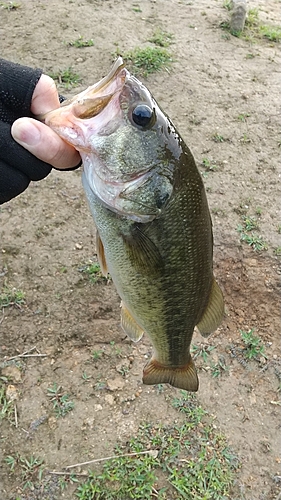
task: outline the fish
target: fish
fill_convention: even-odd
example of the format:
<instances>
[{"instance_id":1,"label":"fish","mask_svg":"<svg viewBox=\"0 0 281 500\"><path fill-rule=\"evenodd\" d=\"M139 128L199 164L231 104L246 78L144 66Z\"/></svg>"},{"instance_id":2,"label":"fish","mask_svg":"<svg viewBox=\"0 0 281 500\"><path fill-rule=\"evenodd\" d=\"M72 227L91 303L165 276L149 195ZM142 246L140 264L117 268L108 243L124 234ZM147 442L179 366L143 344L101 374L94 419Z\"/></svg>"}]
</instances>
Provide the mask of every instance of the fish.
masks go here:
<instances>
[{"instance_id":1,"label":"fish","mask_svg":"<svg viewBox=\"0 0 281 500\"><path fill-rule=\"evenodd\" d=\"M222 321L224 313L223 294L213 275L213 244L212 223L203 182L192 154L170 119L162 110L145 85L130 73L124 64L119 56L107 76L74 97L62 103L61 107L44 115L43 121L80 152L83 163L82 182L97 231L96 243L98 259L104 275L110 274L121 299L121 327L130 338L137 343L145 333L153 345L153 354L143 370L143 384L169 384L177 388L193 392L198 390L199 383L196 368L190 352L191 341L196 327L204 337L216 330Z\"/></svg>"}]
</instances>

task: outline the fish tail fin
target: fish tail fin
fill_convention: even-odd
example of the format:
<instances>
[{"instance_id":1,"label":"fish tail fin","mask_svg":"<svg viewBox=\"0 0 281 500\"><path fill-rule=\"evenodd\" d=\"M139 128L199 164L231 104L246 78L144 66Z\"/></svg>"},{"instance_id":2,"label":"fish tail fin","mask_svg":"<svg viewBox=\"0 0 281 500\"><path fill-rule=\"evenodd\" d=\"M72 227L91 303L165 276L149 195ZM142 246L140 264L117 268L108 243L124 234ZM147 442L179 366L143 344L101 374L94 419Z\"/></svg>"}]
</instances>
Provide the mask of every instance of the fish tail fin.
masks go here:
<instances>
[{"instance_id":1,"label":"fish tail fin","mask_svg":"<svg viewBox=\"0 0 281 500\"><path fill-rule=\"evenodd\" d=\"M200 320L196 325L198 329L202 336L206 337L218 328L223 318L224 314L224 302L222 293L220 288L215 279L213 281L209 301L203 315Z\"/></svg>"},{"instance_id":2,"label":"fish tail fin","mask_svg":"<svg viewBox=\"0 0 281 500\"><path fill-rule=\"evenodd\" d=\"M179 367L164 366L155 359L153 357L144 368L143 377L143 383L148 385L157 384L168 383L173 386L182 389L193 392L197 392L199 384L196 369L193 361L191 357L186 365Z\"/></svg>"}]
</instances>

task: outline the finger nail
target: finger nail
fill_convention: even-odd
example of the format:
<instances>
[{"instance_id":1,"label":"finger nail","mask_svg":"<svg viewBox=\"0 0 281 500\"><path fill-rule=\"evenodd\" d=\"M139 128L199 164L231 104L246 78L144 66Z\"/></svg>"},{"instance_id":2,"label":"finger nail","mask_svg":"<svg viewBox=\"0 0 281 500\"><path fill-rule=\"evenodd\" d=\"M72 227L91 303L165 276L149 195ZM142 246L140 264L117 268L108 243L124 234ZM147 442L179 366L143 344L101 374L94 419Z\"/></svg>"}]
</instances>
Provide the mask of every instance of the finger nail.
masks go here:
<instances>
[{"instance_id":1,"label":"finger nail","mask_svg":"<svg viewBox=\"0 0 281 500\"><path fill-rule=\"evenodd\" d=\"M30 146L34 146L38 144L41 138L40 130L35 126L37 125L33 123L27 118L20 118L13 123L12 130L12 135L15 140L20 144L25 147Z\"/></svg>"}]
</instances>

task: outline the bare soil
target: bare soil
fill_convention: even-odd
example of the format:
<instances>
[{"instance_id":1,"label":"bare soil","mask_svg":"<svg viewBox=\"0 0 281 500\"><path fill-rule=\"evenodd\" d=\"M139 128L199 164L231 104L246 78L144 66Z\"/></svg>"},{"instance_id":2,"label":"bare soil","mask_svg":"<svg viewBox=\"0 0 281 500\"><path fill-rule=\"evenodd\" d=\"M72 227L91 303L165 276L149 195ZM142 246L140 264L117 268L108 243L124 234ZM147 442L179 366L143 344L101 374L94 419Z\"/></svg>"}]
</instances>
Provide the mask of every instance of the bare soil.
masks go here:
<instances>
[{"instance_id":1,"label":"bare soil","mask_svg":"<svg viewBox=\"0 0 281 500\"><path fill-rule=\"evenodd\" d=\"M220 328L206 342L196 333L192 342L200 347L216 346L205 362L199 355L196 360L200 381L198 399L203 408L215 416L217 425L239 458L241 467L229 498L240 500L280 500L280 409L279 394L281 371L280 342L280 270L278 258L280 243L280 140L277 135L280 94L280 45L265 39L250 41L228 35L219 27L229 16L221 1L147 0L138 3L127 0L67 1L25 0L19 8L8 10L0 3L1 56L52 73L71 67L81 76L81 84L69 92L60 86L59 91L67 96L73 95L95 82L108 72L117 50L121 53L145 44L158 27L174 35L170 49L175 60L169 69L149 76L143 81L170 117L193 152L205 183L214 226L215 251L214 262L215 273L224 293L227 314ZM17 428L4 418L1 425L0 478L2 499L28 498L22 491L22 479L11 473L5 459L8 455L41 456L49 470L61 470L68 465L111 455L117 440L129 438L143 421L170 423L176 419L176 412L167 402L167 397L178 394L178 390L166 386L162 392L142 384L142 368L152 351L147 337L134 346L124 335L120 327L119 299L112 282L91 283L81 268L96 258L94 225L82 190L80 170L71 172L53 171L45 180L33 184L21 195L0 208L0 290L5 286L24 291L26 302L21 307L11 306L0 311L0 345L2 376L8 376L17 391ZM243 215L256 216L259 226L258 233L266 243L268 250L258 252L241 240L237 228ZM242 344L240 330L251 330L261 339L267 356L246 363L241 354ZM74 409L63 418L55 418L47 390L55 384L60 385L74 403ZM279 24L280 4L277 0L250 1L248 8L259 8L259 17L264 24L275 25ZM211 367L223 356L228 369L219 377L213 377ZM92 47L78 48L67 45L79 37L95 40ZM39 357L18 358L12 363L6 361L36 346ZM74 498L74 487L61 494L57 489L52 498ZM206 169L206 157L216 169Z\"/></svg>"}]
</instances>

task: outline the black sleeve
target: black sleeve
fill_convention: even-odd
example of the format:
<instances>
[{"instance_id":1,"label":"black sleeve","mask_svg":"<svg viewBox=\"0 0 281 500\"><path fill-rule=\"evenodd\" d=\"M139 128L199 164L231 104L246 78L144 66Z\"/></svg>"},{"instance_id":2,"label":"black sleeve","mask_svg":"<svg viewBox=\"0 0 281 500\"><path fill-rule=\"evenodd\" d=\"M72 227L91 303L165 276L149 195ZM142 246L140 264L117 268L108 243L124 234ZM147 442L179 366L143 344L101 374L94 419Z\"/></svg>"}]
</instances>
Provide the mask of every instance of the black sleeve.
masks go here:
<instances>
[{"instance_id":1,"label":"black sleeve","mask_svg":"<svg viewBox=\"0 0 281 500\"><path fill-rule=\"evenodd\" d=\"M32 115L30 110L33 92L43 72L39 69L34 69L4 60L0 58L0 204L5 202L16 196L25 190L31 180L40 180L47 176L51 170L52 166L35 157L24 148L14 141L11 135L11 125L16 119L24 116L31 117Z\"/></svg>"}]
</instances>

